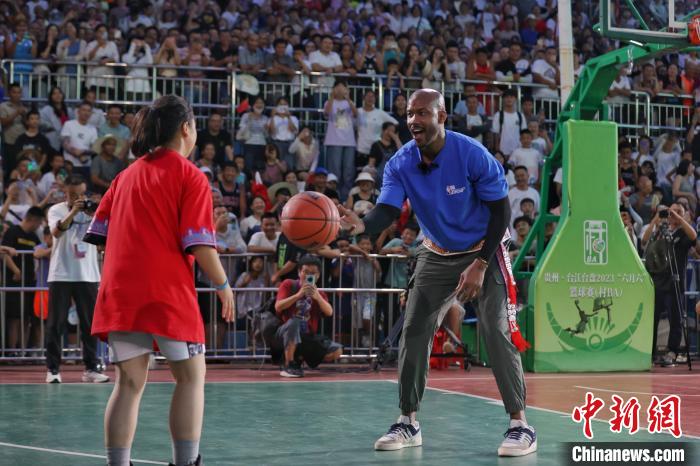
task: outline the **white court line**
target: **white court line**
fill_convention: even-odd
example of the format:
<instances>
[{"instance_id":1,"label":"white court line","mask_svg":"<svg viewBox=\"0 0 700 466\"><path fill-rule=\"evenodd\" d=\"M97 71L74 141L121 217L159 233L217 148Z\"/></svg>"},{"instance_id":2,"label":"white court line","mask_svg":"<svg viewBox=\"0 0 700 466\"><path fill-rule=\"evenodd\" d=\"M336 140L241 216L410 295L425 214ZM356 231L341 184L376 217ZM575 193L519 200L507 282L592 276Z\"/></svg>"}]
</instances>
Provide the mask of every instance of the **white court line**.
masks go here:
<instances>
[{"instance_id":1,"label":"white court line","mask_svg":"<svg viewBox=\"0 0 700 466\"><path fill-rule=\"evenodd\" d=\"M470 394L426 386L426 389L433 390L444 393L449 394L468 397L484 400L490 402L500 401L497 399L478 395ZM572 414L561 411L538 407L536 406L528 405L526 409L529 409L546 412L563 416L564 417L570 418ZM691 435L683 433L682 437L686 437L700 440L700 436ZM609 423L608 420L593 418L594 421ZM672 435L666 432L662 432L663 435Z\"/></svg>"},{"instance_id":2,"label":"white court line","mask_svg":"<svg viewBox=\"0 0 700 466\"><path fill-rule=\"evenodd\" d=\"M278 380L273 379L269 380L245 381L207 381L204 385L233 384L253 384L276 383L284 384L311 383L333 383L356 382L381 382L392 381L393 379L320 379L319 380L311 379L300 380L298 379L281 378ZM113 385L112 381L105 383L63 382L60 384L48 384L44 382L18 382L0 383L0 388L5 385L58 385L87 386L108 386ZM174 381L147 381L147 385L170 384L174 384Z\"/></svg>"},{"instance_id":3,"label":"white court line","mask_svg":"<svg viewBox=\"0 0 700 466\"><path fill-rule=\"evenodd\" d=\"M640 395L658 395L662 396L675 395L682 397L700 397L700 394L688 394L668 393L648 392L632 391L616 390L606 389L594 387L580 386L576 385L573 387L577 388L604 392L615 393L637 394Z\"/></svg>"},{"instance_id":4,"label":"white court line","mask_svg":"<svg viewBox=\"0 0 700 466\"><path fill-rule=\"evenodd\" d=\"M0 446L43 452L60 454L74 456L93 458L104 459L106 460L106 456L100 455L77 452L73 451L61 450L37 447L4 442L0 442ZM148 460L130 459L134 463L150 464L161 465L168 465L168 463Z\"/></svg>"}]
</instances>

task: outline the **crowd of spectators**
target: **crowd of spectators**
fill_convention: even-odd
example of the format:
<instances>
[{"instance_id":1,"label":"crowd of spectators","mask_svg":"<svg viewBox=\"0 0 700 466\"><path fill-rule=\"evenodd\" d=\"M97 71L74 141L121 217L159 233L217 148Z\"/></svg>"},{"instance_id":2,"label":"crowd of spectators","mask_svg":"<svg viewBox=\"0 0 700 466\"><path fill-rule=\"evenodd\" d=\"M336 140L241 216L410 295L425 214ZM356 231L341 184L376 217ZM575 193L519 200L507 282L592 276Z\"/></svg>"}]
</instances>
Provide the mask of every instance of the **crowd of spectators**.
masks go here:
<instances>
[{"instance_id":1,"label":"crowd of spectators","mask_svg":"<svg viewBox=\"0 0 700 466\"><path fill-rule=\"evenodd\" d=\"M512 253L516 255L539 212L557 210L561 192L561 171L555 173L550 206L539 204L543 160L552 148L553 126L544 101L559 99L556 0L486 0L401 2L293 1L152 1L81 2L21 1L0 3L0 56L17 60L2 90L0 109L5 201L0 212L4 224L19 224L30 207L46 208L64 199L64 181L69 174L82 174L89 180L91 197L97 202L117 174L135 160L128 143L135 107L101 104L123 86L128 100L151 100L154 96L148 72L136 65L173 65L158 69L157 93L184 92L171 77L187 77L211 103L226 103L229 90L213 82L232 71L254 75L259 81L279 83L258 95L243 95L237 106L235 133L227 123L234 115L208 112L198 134L197 148L190 158L211 180L219 250L223 253L259 253L275 255L276 260L229 263L230 280L242 286L278 285L286 278L295 278L299 258L279 230L279 214L288 198L302 190L317 190L363 215L376 201L386 161L410 138L406 109L408 92L419 86L445 90L451 128L469 135L486 145L503 165L510 186ZM665 130L661 135L634 134L620 139L619 157L621 202L630 236L643 254L663 206L681 206L684 220L695 229L700 188L694 167L700 162L700 67L698 52L671 54L621 69L608 94L609 103L623 104L643 96L655 103L684 106L691 125L683 127L680 119L651 115ZM352 245L342 238L323 253L329 263L322 281L404 287L406 267L388 267L389 261L371 262L370 253L411 255L422 236L407 204L399 221L376 238L360 238ZM591 29L598 14L594 2L572 1L576 76L587 60L619 46ZM341 334L354 325L365 339L371 333L366 322L383 297L373 296L339 303ZM31 59L76 61L87 66L80 99L66 104L67 89L75 89L76 64L25 61ZM240 293L239 318L262 302L262 294ZM300 107L317 109L326 122L322 132L304 120ZM47 101L36 101L38 81L29 85L28 76L45 76ZM128 64L121 72L133 79L104 78L116 72L109 63ZM300 75L313 73L312 88L300 86ZM638 122L641 115L613 113L613 117ZM635 21L623 7L618 14L632 27ZM373 87L379 79L384 84L383 101ZM349 250L358 258L338 257ZM697 0L683 6L692 10Z\"/></svg>"}]
</instances>

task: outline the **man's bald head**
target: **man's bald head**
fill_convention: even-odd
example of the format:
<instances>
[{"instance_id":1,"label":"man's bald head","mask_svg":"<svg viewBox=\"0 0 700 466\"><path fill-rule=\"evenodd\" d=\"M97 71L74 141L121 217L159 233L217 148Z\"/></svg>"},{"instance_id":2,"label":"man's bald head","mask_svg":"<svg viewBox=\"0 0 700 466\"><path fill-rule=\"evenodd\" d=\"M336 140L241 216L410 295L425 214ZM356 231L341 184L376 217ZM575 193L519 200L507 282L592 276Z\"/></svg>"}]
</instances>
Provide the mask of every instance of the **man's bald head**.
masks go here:
<instances>
[{"instance_id":1,"label":"man's bald head","mask_svg":"<svg viewBox=\"0 0 700 466\"><path fill-rule=\"evenodd\" d=\"M441 93L432 89L421 89L412 93L408 102L407 113L407 121L409 129L418 147L422 150L437 142L439 146L440 141L444 139L445 132L444 125L447 119L447 115L444 98Z\"/></svg>"},{"instance_id":2,"label":"man's bald head","mask_svg":"<svg viewBox=\"0 0 700 466\"><path fill-rule=\"evenodd\" d=\"M425 88L414 91L409 98L409 107L411 102L415 102L418 106L423 107L433 106L437 111L446 111L445 101L443 95L439 92L433 89L428 88Z\"/></svg>"}]
</instances>

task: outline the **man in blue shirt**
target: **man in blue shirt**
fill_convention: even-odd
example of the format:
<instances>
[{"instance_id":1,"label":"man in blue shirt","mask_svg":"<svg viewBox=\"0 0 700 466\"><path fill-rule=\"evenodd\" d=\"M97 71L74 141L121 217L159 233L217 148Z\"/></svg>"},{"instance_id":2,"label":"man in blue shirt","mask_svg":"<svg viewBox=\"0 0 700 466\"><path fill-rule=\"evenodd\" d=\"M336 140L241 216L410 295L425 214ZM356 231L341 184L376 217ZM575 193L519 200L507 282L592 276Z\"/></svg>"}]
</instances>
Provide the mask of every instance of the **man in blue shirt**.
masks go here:
<instances>
[{"instance_id":1,"label":"man in blue shirt","mask_svg":"<svg viewBox=\"0 0 700 466\"><path fill-rule=\"evenodd\" d=\"M408 125L414 139L402 147L386 165L383 184L377 204L361 221L352 211L342 208L341 226L355 234L365 231L371 234L383 230L399 215L402 204L408 197L425 236L423 244L417 249L415 273L411 280L399 355L399 390L401 417L375 444L376 450L394 450L423 444L416 415L427 381L429 352L437 326L456 298L460 302L478 298L478 315L498 386L511 421L505 439L497 451L500 456L522 456L537 450L535 429L525 420L525 384L519 351L526 348L515 322L514 304L508 300L506 283L512 283L501 243L509 223L508 187L501 164L480 144L467 136L444 130L447 115L443 96L437 91L423 88L410 96L407 112Z\"/></svg>"}]
</instances>

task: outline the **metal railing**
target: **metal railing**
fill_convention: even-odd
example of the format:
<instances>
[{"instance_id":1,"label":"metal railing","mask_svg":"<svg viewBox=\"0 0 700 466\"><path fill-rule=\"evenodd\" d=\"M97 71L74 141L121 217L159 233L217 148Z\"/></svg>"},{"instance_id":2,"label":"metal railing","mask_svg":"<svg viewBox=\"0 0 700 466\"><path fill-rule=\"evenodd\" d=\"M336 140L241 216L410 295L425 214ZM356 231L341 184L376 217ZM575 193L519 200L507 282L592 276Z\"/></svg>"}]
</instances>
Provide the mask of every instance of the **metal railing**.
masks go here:
<instances>
[{"instance_id":1,"label":"metal railing","mask_svg":"<svg viewBox=\"0 0 700 466\"><path fill-rule=\"evenodd\" d=\"M24 89L26 101L33 104L42 104L48 102L48 92L53 84L59 85L66 95L67 102L73 104L80 102L83 85L96 86L99 106L113 103L136 108L148 103L163 93L174 92L187 98L192 104L199 124L203 126L207 116L214 111L223 112L227 129L233 134L239 117L234 110L245 96L236 86L242 73L232 72L225 68L163 65L131 65L124 63L110 63L102 65L84 62L66 61L5 59L0 62L6 82L15 78ZM692 117L693 96L660 93L653 100L647 93L632 91L631 96L623 101L618 98L607 100L610 119L618 123L621 133L635 140L642 134L653 136L670 129L686 128ZM325 132L326 122L322 112L323 104L330 94L329 80L331 75L315 72L308 74L298 73L282 81L261 72L257 77L261 96L266 100L268 106L274 105L276 97L283 96L289 97L291 110L322 139ZM540 84L499 81L457 80L449 82L439 82L439 88L445 96L450 115L455 105L464 98L464 85L471 84L480 89L476 93L489 119L500 108L502 91L509 88L515 91L519 102L524 95L534 95L535 109L545 113L545 124L554 125L559 112L560 102L558 98L539 98L536 91L546 87ZM386 75L337 73L331 77L344 79L348 84L351 99L360 107L365 90L372 89L377 95L376 107L391 112L393 98L399 91L407 94L421 87L421 78L406 78L403 90L386 86ZM33 71L17 71L16 64L33 64ZM94 74L96 68L109 73ZM175 76L162 76L174 72Z\"/></svg>"},{"instance_id":2,"label":"metal railing","mask_svg":"<svg viewBox=\"0 0 700 466\"><path fill-rule=\"evenodd\" d=\"M371 286L359 288L359 277L355 274L351 283L343 276L342 265L336 281L329 281L329 260L323 260L319 289L327 293L334 312L332 317L321 319L319 333L343 345L343 360L366 360L372 357L378 346L388 334L399 314L398 295L405 289L381 285L377 276ZM197 272L196 277L199 307L205 322L207 355L207 360L264 360L270 358L270 347L253 337L253 320L261 305L277 293L277 288L268 285L250 287L234 286L237 302L236 319L228 324L221 319L219 302L215 291L201 273ZM48 287L43 280L38 281L44 286L37 286L35 281L26 281L24 275L18 283L9 284L11 273L3 260L0 272L0 362L39 362L45 359L45 318L48 311ZM232 284L244 273L249 273L249 258L256 256L264 257L264 273L271 271L274 255L249 254L221 255L222 263ZM82 359L80 345L80 326L67 325L63 337L63 360L78 361ZM406 267L408 258L402 255L370 255L383 262L388 279L395 276L398 267ZM46 277L48 273L48 261L37 261L36 277ZM98 356L104 364L110 362L106 345L100 341L98 345ZM27 266L27 261L34 260L31 251L18 251L23 265ZM361 256L340 255L343 260L358 261L366 259ZM78 315L72 310L68 312L73 320ZM14 340L13 325L18 344L9 343ZM253 294L252 299L245 299L245 294ZM10 318L18 315L18 319Z\"/></svg>"}]
</instances>

